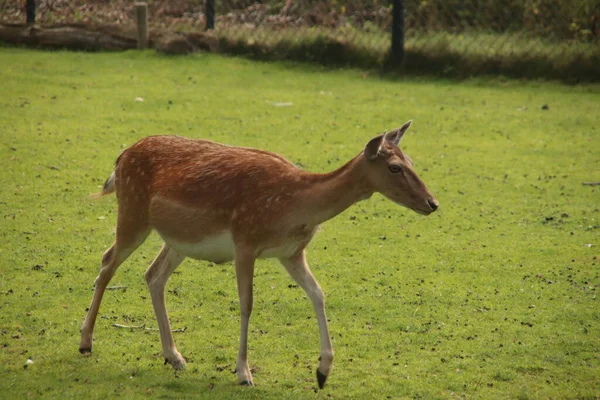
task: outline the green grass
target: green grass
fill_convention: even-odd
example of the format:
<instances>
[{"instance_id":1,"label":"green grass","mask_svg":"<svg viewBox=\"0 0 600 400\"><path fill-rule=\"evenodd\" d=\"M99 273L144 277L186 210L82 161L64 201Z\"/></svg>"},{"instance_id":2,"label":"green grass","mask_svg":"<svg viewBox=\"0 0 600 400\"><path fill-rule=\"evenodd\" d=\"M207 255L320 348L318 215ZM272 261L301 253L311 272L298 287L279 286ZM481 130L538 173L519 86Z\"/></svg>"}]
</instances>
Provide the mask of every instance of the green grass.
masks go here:
<instances>
[{"instance_id":1,"label":"green grass","mask_svg":"<svg viewBox=\"0 0 600 400\"><path fill-rule=\"evenodd\" d=\"M335 71L292 64L269 64L212 55L172 58L149 53L93 54L0 49L0 371L0 397L99 398L364 398L592 398L600 396L600 319L598 303L600 230L599 187L580 183L600 181L600 87L505 80L436 81L380 79L356 70ZM188 360L188 369L178 375L162 363L159 332L117 329L112 324L156 326L143 272L161 246L155 234L118 271L111 284L127 286L125 290L107 291L97 322L93 355L85 358L78 353L79 329L91 297L100 257L113 240L116 205L115 198L89 199L110 173L119 151L147 134L172 133L276 151L311 171L329 171L355 155L373 135L411 119L415 122L402 144L442 208L427 219L377 196L356 205L325 225L309 247L309 261L325 292L336 359L327 387L316 394L314 374L319 350L318 331L310 302L275 261L260 261L256 267L255 310L251 320L250 363L254 369L256 388L238 388L234 374L239 322L233 267L186 260L169 281L167 303L173 327L188 329L174 335L180 351ZM35 364L22 367L29 356ZM292 102L287 108L273 105Z\"/></svg>"}]
</instances>

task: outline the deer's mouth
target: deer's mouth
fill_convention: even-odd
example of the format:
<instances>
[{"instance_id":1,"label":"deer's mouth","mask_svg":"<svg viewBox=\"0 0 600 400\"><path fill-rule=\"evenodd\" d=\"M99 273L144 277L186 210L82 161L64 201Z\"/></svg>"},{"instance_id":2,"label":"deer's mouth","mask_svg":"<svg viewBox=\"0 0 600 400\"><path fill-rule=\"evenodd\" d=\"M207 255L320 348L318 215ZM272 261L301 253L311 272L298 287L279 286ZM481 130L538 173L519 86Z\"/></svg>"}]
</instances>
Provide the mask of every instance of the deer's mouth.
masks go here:
<instances>
[{"instance_id":1,"label":"deer's mouth","mask_svg":"<svg viewBox=\"0 0 600 400\"><path fill-rule=\"evenodd\" d=\"M417 207L403 203L398 201L393 201L398 205L407 208L421 215L425 215L425 216L429 215L435 211L429 207Z\"/></svg>"},{"instance_id":2,"label":"deer's mouth","mask_svg":"<svg viewBox=\"0 0 600 400\"><path fill-rule=\"evenodd\" d=\"M419 214L427 216L434 212L434 210L430 209L426 210L424 209L412 208L412 210Z\"/></svg>"},{"instance_id":3,"label":"deer's mouth","mask_svg":"<svg viewBox=\"0 0 600 400\"><path fill-rule=\"evenodd\" d=\"M422 215L429 215L434 212L439 208L439 203L432 197L428 199L427 198L426 202L426 206L416 207L412 208L412 210Z\"/></svg>"}]
</instances>

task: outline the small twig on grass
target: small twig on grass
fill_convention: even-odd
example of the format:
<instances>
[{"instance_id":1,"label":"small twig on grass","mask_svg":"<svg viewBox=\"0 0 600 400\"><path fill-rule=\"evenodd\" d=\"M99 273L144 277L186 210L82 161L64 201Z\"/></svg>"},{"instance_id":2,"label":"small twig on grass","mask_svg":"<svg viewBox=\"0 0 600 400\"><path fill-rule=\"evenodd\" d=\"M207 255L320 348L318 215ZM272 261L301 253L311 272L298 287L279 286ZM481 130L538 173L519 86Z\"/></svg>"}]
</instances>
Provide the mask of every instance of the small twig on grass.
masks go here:
<instances>
[{"instance_id":1,"label":"small twig on grass","mask_svg":"<svg viewBox=\"0 0 600 400\"><path fill-rule=\"evenodd\" d=\"M116 324L112 324L113 327L129 329L147 329L144 324L137 326L130 326L114 323Z\"/></svg>"},{"instance_id":2,"label":"small twig on grass","mask_svg":"<svg viewBox=\"0 0 600 400\"><path fill-rule=\"evenodd\" d=\"M125 290L128 286L109 286L105 288L107 289L105 290L117 290L121 289Z\"/></svg>"},{"instance_id":3,"label":"small twig on grass","mask_svg":"<svg viewBox=\"0 0 600 400\"><path fill-rule=\"evenodd\" d=\"M145 324L140 325L136 326L130 326L114 323L116 324L112 324L112 326L117 328L132 329L142 329L148 331L158 331L158 329L156 328L150 328L145 326ZM185 328L172 329L171 331L175 333L182 333L186 331L187 327L183 327Z\"/></svg>"},{"instance_id":4,"label":"small twig on grass","mask_svg":"<svg viewBox=\"0 0 600 400\"><path fill-rule=\"evenodd\" d=\"M582 182L582 185L591 186L600 186L600 182Z\"/></svg>"}]
</instances>

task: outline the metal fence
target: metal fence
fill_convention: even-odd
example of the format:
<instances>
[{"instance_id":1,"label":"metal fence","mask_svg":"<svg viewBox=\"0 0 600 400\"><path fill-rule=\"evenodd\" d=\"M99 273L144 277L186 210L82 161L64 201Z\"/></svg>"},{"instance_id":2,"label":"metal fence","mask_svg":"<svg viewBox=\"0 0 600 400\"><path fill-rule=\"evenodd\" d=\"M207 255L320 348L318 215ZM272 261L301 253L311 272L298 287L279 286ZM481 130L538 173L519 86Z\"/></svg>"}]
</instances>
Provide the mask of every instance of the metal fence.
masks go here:
<instances>
[{"instance_id":1,"label":"metal fence","mask_svg":"<svg viewBox=\"0 0 600 400\"><path fill-rule=\"evenodd\" d=\"M227 43L227 51L244 52L271 57L302 59L365 66L378 66L403 57L391 51L394 43L407 53L404 68L410 70L433 70L445 73L461 68L465 74L517 72L528 66L536 70L533 75L551 71L555 74L581 72L598 78L600 67L600 0L508 0L285 0L257 1L241 0L150 0L149 5L149 25L151 29L190 31L214 28L215 35ZM36 22L40 24L69 23L134 24L133 2L126 0L37 0ZM25 0L0 0L0 20L7 22L25 22Z\"/></svg>"}]
</instances>

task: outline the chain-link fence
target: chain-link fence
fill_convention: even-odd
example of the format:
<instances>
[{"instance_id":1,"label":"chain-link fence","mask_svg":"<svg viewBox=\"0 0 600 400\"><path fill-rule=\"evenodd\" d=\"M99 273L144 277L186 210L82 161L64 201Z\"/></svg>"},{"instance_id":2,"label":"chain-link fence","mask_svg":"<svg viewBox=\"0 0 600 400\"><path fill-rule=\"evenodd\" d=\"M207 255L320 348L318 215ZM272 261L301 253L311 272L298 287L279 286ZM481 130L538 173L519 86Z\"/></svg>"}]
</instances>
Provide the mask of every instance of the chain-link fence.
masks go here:
<instances>
[{"instance_id":1,"label":"chain-link fence","mask_svg":"<svg viewBox=\"0 0 600 400\"><path fill-rule=\"evenodd\" d=\"M467 75L482 73L501 73L530 76L564 77L569 74L600 81L600 0L414 0L394 1L403 5L405 70ZM274 0L257 2L246 0L214 0L214 32L223 45L223 51L248 54L266 58L283 58L370 67L385 65L390 53L393 7L390 0ZM40 24L68 23L133 24L133 2L125 0L37 0L36 22ZM151 29L187 32L204 30L207 23L205 3L211 4L212 0L148 0L149 25ZM0 0L0 20L7 22L25 22L25 0Z\"/></svg>"}]
</instances>

